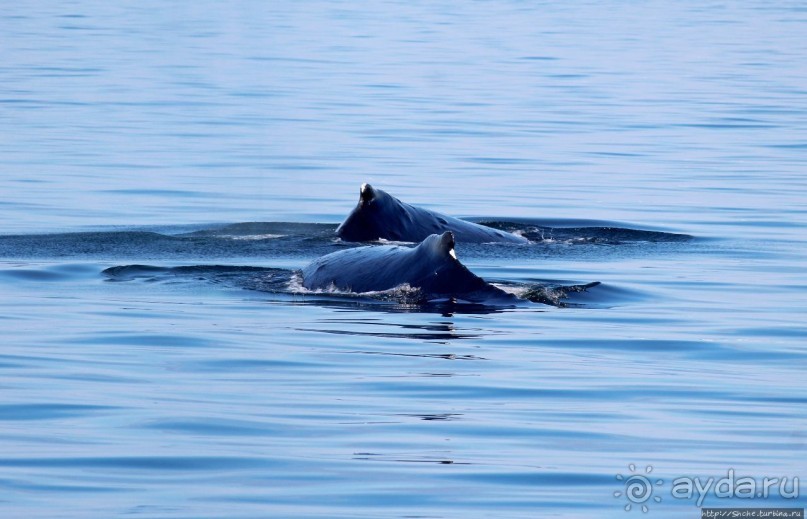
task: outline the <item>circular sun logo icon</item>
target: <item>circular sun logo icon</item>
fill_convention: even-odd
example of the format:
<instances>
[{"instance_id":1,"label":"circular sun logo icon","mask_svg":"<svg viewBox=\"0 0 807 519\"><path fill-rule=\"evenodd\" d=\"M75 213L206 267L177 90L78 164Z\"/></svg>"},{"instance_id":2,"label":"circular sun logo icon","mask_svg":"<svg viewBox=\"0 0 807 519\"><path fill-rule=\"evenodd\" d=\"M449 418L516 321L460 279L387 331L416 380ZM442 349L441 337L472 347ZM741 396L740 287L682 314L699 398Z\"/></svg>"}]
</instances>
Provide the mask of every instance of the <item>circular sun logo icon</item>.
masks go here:
<instances>
[{"instance_id":1,"label":"circular sun logo icon","mask_svg":"<svg viewBox=\"0 0 807 519\"><path fill-rule=\"evenodd\" d=\"M619 498L624 495L628 502L624 508L627 512L632 509L634 504L641 505L641 510L645 513L649 511L648 502L651 500L657 503L661 502L662 498L658 496L653 496L654 484L660 487L663 483L663 479L658 479L653 482L650 475L653 469L650 465L646 466L644 473L638 472L635 464L630 464L628 467L632 473L624 477L621 473L616 475L617 481L624 481L624 490L614 492L614 497Z\"/></svg>"}]
</instances>

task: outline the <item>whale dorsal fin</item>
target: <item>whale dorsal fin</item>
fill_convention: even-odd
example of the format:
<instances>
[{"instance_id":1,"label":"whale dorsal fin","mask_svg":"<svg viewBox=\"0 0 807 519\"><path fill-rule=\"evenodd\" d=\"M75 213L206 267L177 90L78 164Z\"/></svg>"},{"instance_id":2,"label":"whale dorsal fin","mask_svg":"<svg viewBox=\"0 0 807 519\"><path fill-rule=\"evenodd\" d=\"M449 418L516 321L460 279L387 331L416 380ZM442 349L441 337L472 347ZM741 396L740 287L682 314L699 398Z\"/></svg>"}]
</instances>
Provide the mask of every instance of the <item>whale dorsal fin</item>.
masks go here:
<instances>
[{"instance_id":1,"label":"whale dorsal fin","mask_svg":"<svg viewBox=\"0 0 807 519\"><path fill-rule=\"evenodd\" d=\"M457 258L454 248L455 244L453 233L451 231L447 231L441 234L435 234L431 235L424 240L420 246L428 249L431 253L441 257L449 256L456 260Z\"/></svg>"},{"instance_id":2,"label":"whale dorsal fin","mask_svg":"<svg viewBox=\"0 0 807 519\"><path fill-rule=\"evenodd\" d=\"M371 185L367 183L362 183L360 190L360 202L369 202L375 198L376 194L375 190Z\"/></svg>"}]
</instances>

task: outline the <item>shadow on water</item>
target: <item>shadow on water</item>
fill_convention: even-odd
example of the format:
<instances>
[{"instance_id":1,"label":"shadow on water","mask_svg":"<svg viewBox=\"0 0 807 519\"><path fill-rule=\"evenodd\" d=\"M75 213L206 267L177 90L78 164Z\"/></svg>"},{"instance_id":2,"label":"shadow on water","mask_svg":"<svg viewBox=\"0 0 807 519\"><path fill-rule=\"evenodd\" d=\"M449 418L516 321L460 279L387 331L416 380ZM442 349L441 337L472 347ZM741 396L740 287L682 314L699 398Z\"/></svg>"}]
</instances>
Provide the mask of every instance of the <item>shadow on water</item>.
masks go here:
<instances>
[{"instance_id":1,"label":"shadow on water","mask_svg":"<svg viewBox=\"0 0 807 519\"><path fill-rule=\"evenodd\" d=\"M458 340L479 338L484 335L482 330L477 328L460 328L452 322L446 321L427 323L411 323L391 322L374 318L358 318L354 319L317 319L316 324L321 327L313 328L296 328L301 331L339 335L386 338L399 338L446 343ZM362 351L357 353L382 354L379 352L372 352ZM449 314L442 317L450 318L454 314ZM335 325L339 328L331 328ZM395 331L385 331L391 329Z\"/></svg>"},{"instance_id":2,"label":"shadow on water","mask_svg":"<svg viewBox=\"0 0 807 519\"><path fill-rule=\"evenodd\" d=\"M589 290L601 286L598 282L583 285L567 284L550 280L533 283L502 282L498 284L520 297L511 303L472 303L456 299L425 300L419 290L405 287L397 287L390 290L370 293L359 293L332 291L308 291L299 284L298 272L293 270L250 266L206 265L168 267L145 265L124 265L107 268L102 272L109 282L137 282L158 284L191 283L203 282L278 296L291 305L312 305L359 311L371 310L392 313L435 313L449 316L455 314L485 314L498 313L516 308L528 308L540 310L546 306L604 308L614 304L592 294Z\"/></svg>"},{"instance_id":3,"label":"shadow on water","mask_svg":"<svg viewBox=\"0 0 807 519\"><path fill-rule=\"evenodd\" d=\"M0 258L128 258L141 260L145 258L175 259L182 258L206 259L210 258L279 257L316 257L347 247L354 247L362 244L342 242L335 237L336 224L278 222L250 222L226 225L212 225L205 228L159 227L101 230L91 232L0 236ZM607 222L568 220L531 220L505 221L483 220L487 225L523 235L532 241L531 245L493 244L461 244L462 254L467 257L495 257L504 254L538 258L549 250L557 254L565 254L581 245L606 246L640 244L678 243L690 240L692 236L658 231L634 229ZM607 249L595 247L588 254L602 255ZM576 249L573 254L578 255L582 252Z\"/></svg>"},{"instance_id":4,"label":"shadow on water","mask_svg":"<svg viewBox=\"0 0 807 519\"><path fill-rule=\"evenodd\" d=\"M391 313L484 314L501 312L515 308L545 309L546 305L560 307L609 308L631 299L616 288L592 283L585 285L553 280L538 280L531 282L491 281L520 299L494 304L480 304L450 299L430 300L415 289L398 288L371 294L340 293L336 291L309 292L295 282L295 271L287 269L252 266L232 266L212 263L233 258L255 258L266 259L298 258L300 266L314 257L362 244L342 242L334 237L335 224L280 222L249 222L225 225L121 229L76 233L0 236L0 258L73 258L156 259L162 262L189 258L211 264L169 267L135 264L109 268L104 273L111 282L174 283L204 282L266 294L292 304L311 304L351 310L378 310ZM643 251L668 252L670 246L689 240L690 236L654 230L639 230L611 222L571 220L543 220L531 219L500 221L485 219L486 224L530 237L532 244L460 244L462 257L510 260L539 260L549 255L573 258L595 259L634 252L638 246ZM70 274L47 269L33 270L14 269L3 275L44 282L61 280Z\"/></svg>"}]
</instances>

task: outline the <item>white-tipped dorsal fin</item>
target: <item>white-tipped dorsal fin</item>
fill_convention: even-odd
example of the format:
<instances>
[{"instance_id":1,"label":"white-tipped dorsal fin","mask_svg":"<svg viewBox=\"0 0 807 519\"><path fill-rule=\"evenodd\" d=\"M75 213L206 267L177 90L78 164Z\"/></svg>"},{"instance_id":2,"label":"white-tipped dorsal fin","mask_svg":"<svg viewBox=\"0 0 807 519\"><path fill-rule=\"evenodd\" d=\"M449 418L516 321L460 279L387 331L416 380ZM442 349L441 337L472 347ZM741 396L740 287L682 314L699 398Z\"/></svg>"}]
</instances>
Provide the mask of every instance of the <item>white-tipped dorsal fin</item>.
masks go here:
<instances>
[{"instance_id":1,"label":"white-tipped dorsal fin","mask_svg":"<svg viewBox=\"0 0 807 519\"><path fill-rule=\"evenodd\" d=\"M437 256L450 256L455 259L457 259L454 249L455 243L454 237L452 231L447 231L441 234L433 234L426 238L421 245Z\"/></svg>"},{"instance_id":2,"label":"white-tipped dorsal fin","mask_svg":"<svg viewBox=\"0 0 807 519\"><path fill-rule=\"evenodd\" d=\"M440 238L442 252L446 253L452 257L457 260L454 248L455 246L454 234L450 231L445 231Z\"/></svg>"},{"instance_id":3,"label":"white-tipped dorsal fin","mask_svg":"<svg viewBox=\"0 0 807 519\"><path fill-rule=\"evenodd\" d=\"M360 200L363 202L368 202L375 198L375 190L371 185L367 183L362 183L360 190Z\"/></svg>"}]
</instances>

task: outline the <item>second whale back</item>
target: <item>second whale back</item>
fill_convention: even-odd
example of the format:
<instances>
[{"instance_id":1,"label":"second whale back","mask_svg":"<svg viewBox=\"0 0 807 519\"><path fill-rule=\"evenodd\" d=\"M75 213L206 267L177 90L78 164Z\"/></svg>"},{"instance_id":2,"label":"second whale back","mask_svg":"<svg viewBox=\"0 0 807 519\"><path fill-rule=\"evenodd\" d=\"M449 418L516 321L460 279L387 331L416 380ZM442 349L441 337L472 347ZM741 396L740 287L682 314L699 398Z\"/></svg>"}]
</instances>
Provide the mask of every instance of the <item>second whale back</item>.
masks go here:
<instances>
[{"instance_id":1,"label":"second whale back","mask_svg":"<svg viewBox=\"0 0 807 519\"><path fill-rule=\"evenodd\" d=\"M360 196L358 204L346 219L337 229L337 234L342 240L356 242L384 239L393 241L420 242L432 234L438 234L448 231L452 232L457 242L474 243L500 242L513 243L529 243L525 238L493 228L462 220L404 203L380 189L374 188L368 184L362 184L360 191Z\"/></svg>"}]
</instances>

